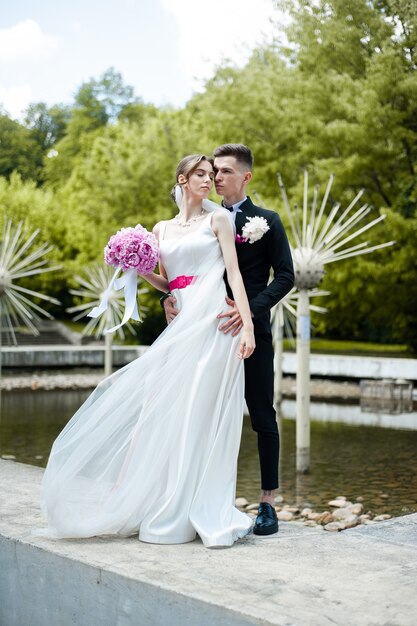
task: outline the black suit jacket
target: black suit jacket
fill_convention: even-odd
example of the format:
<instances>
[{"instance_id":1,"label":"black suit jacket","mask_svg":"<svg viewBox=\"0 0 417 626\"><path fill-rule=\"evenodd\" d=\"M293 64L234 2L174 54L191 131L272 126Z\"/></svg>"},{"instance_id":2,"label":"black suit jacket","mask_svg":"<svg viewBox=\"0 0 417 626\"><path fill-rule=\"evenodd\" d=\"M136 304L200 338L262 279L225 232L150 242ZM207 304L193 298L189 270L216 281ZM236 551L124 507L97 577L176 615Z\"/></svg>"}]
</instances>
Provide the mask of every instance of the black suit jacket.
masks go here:
<instances>
[{"instance_id":1,"label":"black suit jacket","mask_svg":"<svg viewBox=\"0 0 417 626\"><path fill-rule=\"evenodd\" d=\"M269 230L255 243L236 243L239 266L249 301L250 307L254 317L254 328L256 333L271 333L270 318L270 309L290 291L294 284L294 272L291 251L283 225L277 213L254 205L249 197L240 207L241 211L236 213L236 234L242 234L242 228L249 217L259 216L265 218L269 226ZM271 267L274 275L272 281L268 284ZM229 285L226 286L230 297L232 295Z\"/></svg>"}]
</instances>

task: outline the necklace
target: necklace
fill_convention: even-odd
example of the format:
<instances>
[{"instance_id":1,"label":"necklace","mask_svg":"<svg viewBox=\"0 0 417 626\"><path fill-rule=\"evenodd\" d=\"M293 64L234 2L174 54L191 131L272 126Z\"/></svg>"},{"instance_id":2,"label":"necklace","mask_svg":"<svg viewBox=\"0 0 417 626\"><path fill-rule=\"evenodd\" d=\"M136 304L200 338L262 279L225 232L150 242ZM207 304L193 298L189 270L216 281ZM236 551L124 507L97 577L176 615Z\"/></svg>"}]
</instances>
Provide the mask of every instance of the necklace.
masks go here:
<instances>
[{"instance_id":1,"label":"necklace","mask_svg":"<svg viewBox=\"0 0 417 626\"><path fill-rule=\"evenodd\" d=\"M176 223L181 227L190 227L192 222L196 221L197 220L203 215L205 211L203 207L200 212L196 215L185 221L181 221L180 219L181 213L173 218L175 223Z\"/></svg>"}]
</instances>

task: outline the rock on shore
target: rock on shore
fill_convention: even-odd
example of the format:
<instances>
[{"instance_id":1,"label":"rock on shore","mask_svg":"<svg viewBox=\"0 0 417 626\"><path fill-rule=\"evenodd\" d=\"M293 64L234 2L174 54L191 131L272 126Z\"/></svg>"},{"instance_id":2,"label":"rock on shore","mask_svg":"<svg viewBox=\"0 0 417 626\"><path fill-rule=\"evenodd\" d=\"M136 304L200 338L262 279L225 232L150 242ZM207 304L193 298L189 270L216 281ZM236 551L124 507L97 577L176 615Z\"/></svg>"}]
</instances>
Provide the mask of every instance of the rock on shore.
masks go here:
<instances>
[{"instance_id":1,"label":"rock on shore","mask_svg":"<svg viewBox=\"0 0 417 626\"><path fill-rule=\"evenodd\" d=\"M362 524L371 524L389 519L393 516L387 514L374 515L370 510L364 515L363 497L358 497L354 504L344 496L338 496L327 503L329 509L319 512L307 507L301 509L297 506L288 504L283 504L283 500L282 496L277 496L276 500L275 509L277 513L278 520L292 522L298 522L309 527L316 527L330 532L334 531L338 532ZM255 517L258 506L257 502L249 504L245 497L238 497L235 503L236 507Z\"/></svg>"},{"instance_id":2,"label":"rock on shore","mask_svg":"<svg viewBox=\"0 0 417 626\"><path fill-rule=\"evenodd\" d=\"M104 373L101 370L96 373L76 373L31 374L11 376L5 376L0 379L0 389L5 391L24 390L31 390L35 391L39 390L72 389L91 389L97 386L104 377Z\"/></svg>"}]
</instances>

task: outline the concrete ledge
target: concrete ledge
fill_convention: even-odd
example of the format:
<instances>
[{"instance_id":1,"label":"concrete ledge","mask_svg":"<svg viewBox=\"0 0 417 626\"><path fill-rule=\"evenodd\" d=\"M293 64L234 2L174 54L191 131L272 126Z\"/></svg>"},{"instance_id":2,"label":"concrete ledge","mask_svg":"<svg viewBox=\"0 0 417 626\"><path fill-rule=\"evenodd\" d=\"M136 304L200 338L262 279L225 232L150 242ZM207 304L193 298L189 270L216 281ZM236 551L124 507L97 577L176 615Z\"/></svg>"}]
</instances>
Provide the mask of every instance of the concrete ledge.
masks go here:
<instances>
[{"instance_id":1,"label":"concrete ledge","mask_svg":"<svg viewBox=\"0 0 417 626\"><path fill-rule=\"evenodd\" d=\"M141 543L134 537L128 539L98 538L87 540L52 541L31 536L31 529L42 524L38 507L38 491L43 469L0 460L1 501L0 507L0 625L9 626L67 626L75 624L83 626L126 626L136 625L243 626L249 624L309 626L414 626L417 609L415 586L417 563L417 514L335 534L293 523L281 523L279 534L268 538L249 536L226 550L208 550L198 541L178 546L164 546Z\"/></svg>"},{"instance_id":2,"label":"concrete ledge","mask_svg":"<svg viewBox=\"0 0 417 626\"><path fill-rule=\"evenodd\" d=\"M199 625L224 624L237 626L261 623L217 606L178 594L159 586L157 582L147 583L112 572L102 566L98 567L68 558L64 558L33 545L1 539L0 548L3 563L12 564L7 573L6 584L2 590L5 594L0 611L0 623L9 626L62 626L77 624L88 626L140 625L155 624L178 626L185 624ZM122 547L120 556L122 561L128 555ZM15 601L14 607L9 604L12 597ZM30 598L26 588L30 587Z\"/></svg>"},{"instance_id":3,"label":"concrete ledge","mask_svg":"<svg viewBox=\"0 0 417 626\"><path fill-rule=\"evenodd\" d=\"M359 356L330 355L313 353L310 357L310 371L313 376L322 377L362 379L371 378L401 378L414 381L417 381L417 359ZM296 353L285 352L283 355L283 372L287 375L296 375L297 369Z\"/></svg>"}]
</instances>

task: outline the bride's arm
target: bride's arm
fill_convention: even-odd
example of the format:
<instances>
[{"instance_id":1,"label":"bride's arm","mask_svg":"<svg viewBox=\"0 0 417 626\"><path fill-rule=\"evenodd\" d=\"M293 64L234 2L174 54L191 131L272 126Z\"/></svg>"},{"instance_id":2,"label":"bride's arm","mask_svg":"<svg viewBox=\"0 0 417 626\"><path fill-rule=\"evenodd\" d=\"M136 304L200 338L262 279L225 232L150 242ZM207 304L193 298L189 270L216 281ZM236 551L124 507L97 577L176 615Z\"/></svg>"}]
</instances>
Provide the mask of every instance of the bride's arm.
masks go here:
<instances>
[{"instance_id":1,"label":"bride's arm","mask_svg":"<svg viewBox=\"0 0 417 626\"><path fill-rule=\"evenodd\" d=\"M161 264L159 264L160 274L153 273L149 274L139 274L140 277L148 282L153 286L160 291L165 292L165 293L169 291L169 284L167 279L163 276L164 270Z\"/></svg>"},{"instance_id":2,"label":"bride's arm","mask_svg":"<svg viewBox=\"0 0 417 626\"><path fill-rule=\"evenodd\" d=\"M243 323L243 334L241 346L241 355L245 358L251 354L255 347L252 316L246 292L238 265L233 228L226 213L217 210L213 215L212 220L212 225L213 231L218 238L224 260L227 273L227 279L230 286ZM242 353L242 344L246 344L246 350Z\"/></svg>"},{"instance_id":3,"label":"bride's arm","mask_svg":"<svg viewBox=\"0 0 417 626\"><path fill-rule=\"evenodd\" d=\"M148 282L157 289L163 292L169 291L169 285L166 272L160 261L159 264L159 274L154 273L148 274L139 274L140 277ZM153 233L159 242L159 223L153 227Z\"/></svg>"}]
</instances>

